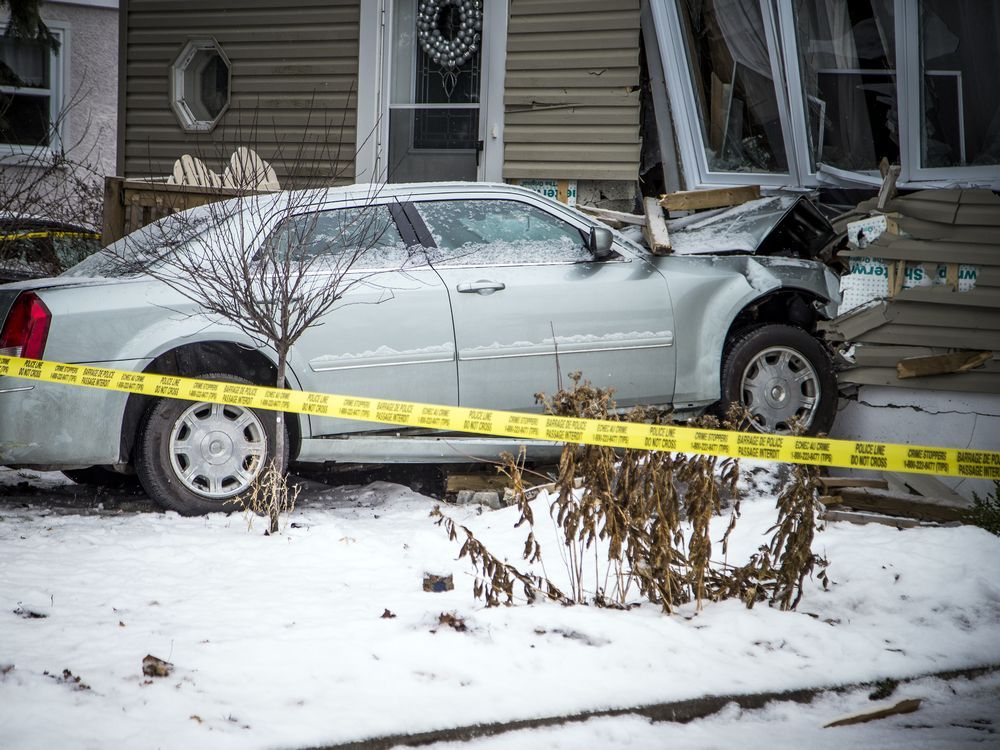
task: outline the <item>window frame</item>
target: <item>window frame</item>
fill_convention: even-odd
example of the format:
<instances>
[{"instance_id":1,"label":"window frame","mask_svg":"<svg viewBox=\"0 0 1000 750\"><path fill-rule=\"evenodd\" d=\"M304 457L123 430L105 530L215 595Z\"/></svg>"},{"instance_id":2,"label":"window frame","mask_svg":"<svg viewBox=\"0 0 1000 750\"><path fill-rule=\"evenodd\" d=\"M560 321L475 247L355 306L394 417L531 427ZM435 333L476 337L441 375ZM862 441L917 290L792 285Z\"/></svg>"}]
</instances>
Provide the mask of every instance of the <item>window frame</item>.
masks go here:
<instances>
[{"instance_id":1,"label":"window frame","mask_svg":"<svg viewBox=\"0 0 1000 750\"><path fill-rule=\"evenodd\" d=\"M759 0L774 80L776 99L789 169L787 173L723 172L709 169L680 14L679 0L654 0L650 5L664 63L664 71L677 139L677 148L687 189L725 185L758 184L764 187L815 188L830 182L821 170L812 169L809 151L808 122L804 101L795 24L793 0ZM923 118L921 89L922 77L920 42L920 0L893 0L896 96L899 121L900 174L896 184L902 187L920 187L928 183L955 182L1000 185L1000 165L929 167L920 166L920 147ZM877 170L851 172L857 176L857 184L879 185L882 179Z\"/></svg>"},{"instance_id":2,"label":"window frame","mask_svg":"<svg viewBox=\"0 0 1000 750\"><path fill-rule=\"evenodd\" d=\"M787 186L791 180L801 180L797 149L791 148L793 133L783 68L778 49L778 28L769 0L759 0L772 75L788 171L779 173L712 171L708 164L698 108L690 72L691 62L684 36L678 0L664 0L650 3L656 26L666 38L661 41L661 50L668 50L672 58L664 68L670 102L674 115L674 124L678 131L678 150L681 156L687 187L751 184L766 186Z\"/></svg>"},{"instance_id":3,"label":"window frame","mask_svg":"<svg viewBox=\"0 0 1000 750\"><path fill-rule=\"evenodd\" d=\"M185 43L170 65L170 105L181 128L186 132L206 133L214 130L232 104L232 63L222 46L214 37L191 37ZM210 120L200 120L185 98L185 77L187 68L199 53L208 50L216 52L226 65L227 73L227 94L225 103L217 115Z\"/></svg>"},{"instance_id":4,"label":"window frame","mask_svg":"<svg viewBox=\"0 0 1000 750\"><path fill-rule=\"evenodd\" d=\"M922 0L911 1L895 0L895 8L897 15L897 39L905 39L905 45L897 45L897 50L905 46L905 57L897 60L897 69L905 66L906 76L896 79L899 90L898 97L901 102L905 99L909 105L907 112L907 125L905 137L901 132L901 152L905 138L908 165L907 178L916 181L978 181L985 180L996 185L1000 184L1000 164L995 165L933 167L922 167L920 160L921 128L923 121L923 103L922 88L924 75L920 45L920 21Z\"/></svg>"},{"instance_id":5,"label":"window frame","mask_svg":"<svg viewBox=\"0 0 1000 750\"><path fill-rule=\"evenodd\" d=\"M59 41L59 51L49 49L50 83L49 88L0 86L0 94L10 94L21 92L27 92L35 96L47 96L49 100L49 122L50 142L46 145L30 145L11 143L0 141L0 164L11 164L20 161L19 157L36 159L48 155L61 153L65 132L65 95L66 83L69 79L69 63L71 55L65 54L70 48L71 41L70 26L66 21L45 20L46 25ZM6 26L10 18L3 15L0 19L0 24Z\"/></svg>"},{"instance_id":6,"label":"window frame","mask_svg":"<svg viewBox=\"0 0 1000 750\"><path fill-rule=\"evenodd\" d=\"M806 188L815 188L824 184L820 170L811 167L809 124L805 106L795 20L794 0L774 0L777 24L781 35L780 41L784 62L789 109L793 116L794 145L800 166L799 185ZM907 107L903 82L908 77L904 64L906 44L901 43L901 5L905 5L904 0L893 0L895 51L894 73L896 85L897 112L901 124L904 118L908 124L912 119ZM906 128L899 127L900 171L897 184L902 187L910 178L908 169ZM848 170L855 174L869 178L873 185L881 184L882 178L877 169L867 170Z\"/></svg>"}]
</instances>

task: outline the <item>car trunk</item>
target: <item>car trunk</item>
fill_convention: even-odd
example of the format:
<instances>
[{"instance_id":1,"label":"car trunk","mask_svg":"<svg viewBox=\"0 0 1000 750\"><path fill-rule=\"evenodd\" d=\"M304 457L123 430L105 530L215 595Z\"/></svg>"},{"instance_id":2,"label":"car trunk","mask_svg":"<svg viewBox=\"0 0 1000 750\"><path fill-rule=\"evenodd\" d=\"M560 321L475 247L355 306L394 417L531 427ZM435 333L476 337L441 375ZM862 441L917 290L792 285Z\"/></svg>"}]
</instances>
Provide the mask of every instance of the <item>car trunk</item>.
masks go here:
<instances>
[{"instance_id":1,"label":"car trunk","mask_svg":"<svg viewBox=\"0 0 1000 750\"><path fill-rule=\"evenodd\" d=\"M53 288L97 285L108 283L109 279L93 278L77 278L56 277L44 279L32 279L0 285L0 330L10 310L19 294L26 291L36 291Z\"/></svg>"}]
</instances>

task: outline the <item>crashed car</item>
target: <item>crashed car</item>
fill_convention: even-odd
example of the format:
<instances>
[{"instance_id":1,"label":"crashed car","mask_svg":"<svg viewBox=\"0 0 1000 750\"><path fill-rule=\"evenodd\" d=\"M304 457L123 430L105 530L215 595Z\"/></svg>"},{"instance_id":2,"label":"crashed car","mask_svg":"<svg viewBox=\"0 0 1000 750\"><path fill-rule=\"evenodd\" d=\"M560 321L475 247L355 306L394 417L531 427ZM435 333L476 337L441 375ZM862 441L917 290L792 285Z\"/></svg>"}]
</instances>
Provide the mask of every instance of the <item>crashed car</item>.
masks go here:
<instances>
[{"instance_id":1,"label":"crashed car","mask_svg":"<svg viewBox=\"0 0 1000 750\"><path fill-rule=\"evenodd\" d=\"M801 257L804 248L823 244L796 215L798 203L766 208L769 218L751 222L758 246L729 248L715 231L708 255L698 254L701 242L678 227L674 239L685 254L659 256L571 208L512 185L443 183L327 189L308 205L309 215L321 223L363 206L380 222L380 252L349 270L365 276L328 315L306 331L289 353L287 385L293 389L504 410L539 411L534 395L561 387L560 374L578 371L597 386L615 388L617 406L654 405L672 408L680 418L744 403L757 430L782 433L802 424L811 434L828 430L836 410L836 383L828 351L814 335L816 322L835 314L838 279L822 262ZM274 420L255 410L0 377L0 465L133 473L160 504L186 514L231 509L225 503L248 488L274 450ZM174 375L274 384L276 354L224 320L219 321L154 277L117 271L108 261L126 238L56 278L0 286L0 354ZM554 457L558 444L416 429L335 418L288 414L286 424L293 462L466 462L526 446L530 458ZM274 196L240 251L252 254L275 233L296 193ZM778 232L792 237L780 255L752 254ZM198 239L205 246L222 239L210 225ZM244 198L227 205L228 214L250 210ZM330 242L319 250L334 257L347 249ZM161 220L159 230L168 232L181 215ZM757 215L741 206L745 220Z\"/></svg>"},{"instance_id":2,"label":"crashed car","mask_svg":"<svg viewBox=\"0 0 1000 750\"><path fill-rule=\"evenodd\" d=\"M73 266L100 249L100 233L82 226L40 217L6 213L0 213L0 283L54 276Z\"/></svg>"}]
</instances>

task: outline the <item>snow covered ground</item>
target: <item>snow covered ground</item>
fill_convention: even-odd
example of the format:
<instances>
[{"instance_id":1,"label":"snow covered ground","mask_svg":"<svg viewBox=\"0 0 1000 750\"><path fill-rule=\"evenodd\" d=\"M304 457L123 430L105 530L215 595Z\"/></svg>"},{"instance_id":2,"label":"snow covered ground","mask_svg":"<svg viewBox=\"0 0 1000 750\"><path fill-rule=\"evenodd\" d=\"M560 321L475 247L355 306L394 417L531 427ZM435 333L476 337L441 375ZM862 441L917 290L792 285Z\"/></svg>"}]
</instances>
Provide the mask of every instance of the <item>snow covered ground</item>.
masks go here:
<instances>
[{"instance_id":1,"label":"snow covered ground","mask_svg":"<svg viewBox=\"0 0 1000 750\"><path fill-rule=\"evenodd\" d=\"M750 612L737 602L687 607L671 617L648 605L624 612L550 604L487 609L472 599L472 570L428 514L437 502L398 485L377 482L364 487L310 488L282 534L265 538L260 521L250 533L240 515L189 518L150 512L86 515L51 512L42 499L0 505L0 747L229 748L306 747L384 735L728 694L790 690L1000 663L1000 582L997 578L1000 539L974 527L895 530L884 526L831 525L818 537L817 550L830 557L830 591L812 582L798 612L784 613L760 604ZM865 691L823 697L809 706L781 704L756 711L728 710L688 725L654 724L637 717L614 718L477 740L475 748L624 746L639 747L907 746L928 747L982 746L1000 741L1000 676L971 681L920 681L902 686L888 701L925 697L919 712L856 727L820 729L823 723L872 706ZM493 552L518 562L524 537L513 509L490 512L466 505L446 512L476 532ZM729 557L741 561L759 545L775 514L767 491L745 504ZM60 483L50 475L0 470L0 489L26 479L42 488ZM169 678L144 678L141 660L150 653L175 665ZM455 591L425 593L420 583L425 573L454 574ZM557 581L563 571L544 524L538 523L548 574ZM467 625L461 632L439 622L441 613L453 613ZM535 518L548 518L540 498Z\"/></svg>"}]
</instances>

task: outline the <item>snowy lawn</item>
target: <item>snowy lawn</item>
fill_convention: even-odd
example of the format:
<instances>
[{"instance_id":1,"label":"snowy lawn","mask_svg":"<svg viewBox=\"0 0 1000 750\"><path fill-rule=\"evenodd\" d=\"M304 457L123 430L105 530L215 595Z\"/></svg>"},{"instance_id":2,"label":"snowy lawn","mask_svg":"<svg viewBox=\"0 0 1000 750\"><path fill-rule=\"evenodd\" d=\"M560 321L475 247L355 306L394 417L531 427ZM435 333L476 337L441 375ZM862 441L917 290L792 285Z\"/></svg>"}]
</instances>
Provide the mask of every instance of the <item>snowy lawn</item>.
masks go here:
<instances>
[{"instance_id":1,"label":"snowy lawn","mask_svg":"<svg viewBox=\"0 0 1000 750\"><path fill-rule=\"evenodd\" d=\"M830 591L812 581L797 612L784 613L760 604L748 611L738 602L689 606L669 617L648 604L626 612L551 604L488 609L472 599L473 576L466 560L456 561L458 548L428 516L436 502L395 484L376 483L362 488L311 489L282 535L264 537L260 521L249 534L241 515L189 518L157 513L92 516L47 514L41 501L31 507L3 506L0 517L0 747L228 748L301 747L392 734L718 695L815 687L1000 663L1000 582L997 578L1000 539L973 527L897 530L888 527L833 524L818 536L816 549L829 557ZM868 705L865 696L847 695L782 716L782 708L740 713L737 709L678 729L626 717L531 733L540 747L581 747L580 736L636 739L636 746L734 746L745 728L767 723L822 748L802 731ZM474 507L447 508L448 514L474 531L496 555L519 563L524 537L514 509L479 514ZM728 559L741 563L760 544L774 517L774 498L765 493L745 503ZM835 729L844 744L909 724L920 724L946 703L949 688L928 684L929 708L864 729ZM548 574L558 582L565 573L550 538L544 499L538 499L536 513ZM420 586L425 573L454 574L455 591L427 594ZM167 678L144 678L141 661L148 653L169 661L175 668ZM997 703L998 681L987 677L975 700ZM480 741L483 747L527 747L514 736ZM438 622L442 612L464 619L464 632ZM729 518L718 518L718 540ZM699 731L720 734L709 743Z\"/></svg>"}]
</instances>

